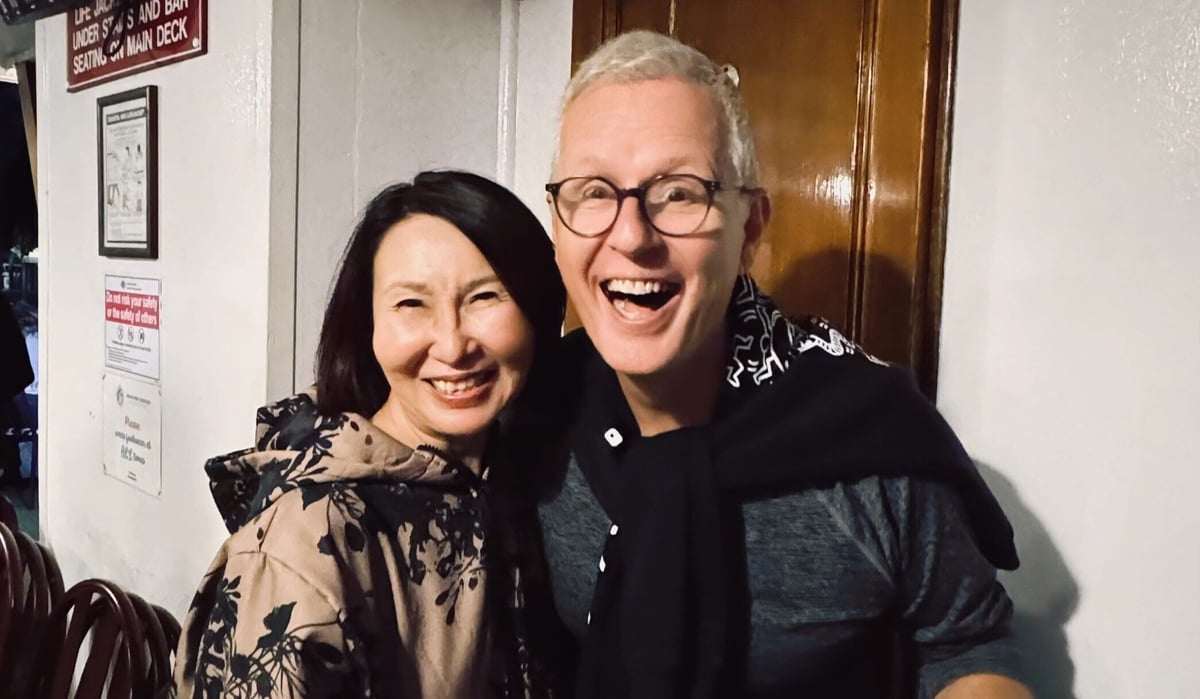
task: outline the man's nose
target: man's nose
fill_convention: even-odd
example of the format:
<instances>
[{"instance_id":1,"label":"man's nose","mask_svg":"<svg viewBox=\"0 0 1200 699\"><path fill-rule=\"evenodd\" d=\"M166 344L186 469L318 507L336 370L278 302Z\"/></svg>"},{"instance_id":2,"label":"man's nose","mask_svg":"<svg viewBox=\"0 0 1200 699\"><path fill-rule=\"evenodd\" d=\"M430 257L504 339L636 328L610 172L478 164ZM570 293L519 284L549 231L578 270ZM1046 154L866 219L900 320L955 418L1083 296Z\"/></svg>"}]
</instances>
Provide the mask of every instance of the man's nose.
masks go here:
<instances>
[{"instance_id":1,"label":"man's nose","mask_svg":"<svg viewBox=\"0 0 1200 699\"><path fill-rule=\"evenodd\" d=\"M606 244L611 248L628 256L633 257L663 245L662 238L658 231L652 227L643 214L639 201L634 196L628 196L620 203L616 218L606 238Z\"/></svg>"}]
</instances>

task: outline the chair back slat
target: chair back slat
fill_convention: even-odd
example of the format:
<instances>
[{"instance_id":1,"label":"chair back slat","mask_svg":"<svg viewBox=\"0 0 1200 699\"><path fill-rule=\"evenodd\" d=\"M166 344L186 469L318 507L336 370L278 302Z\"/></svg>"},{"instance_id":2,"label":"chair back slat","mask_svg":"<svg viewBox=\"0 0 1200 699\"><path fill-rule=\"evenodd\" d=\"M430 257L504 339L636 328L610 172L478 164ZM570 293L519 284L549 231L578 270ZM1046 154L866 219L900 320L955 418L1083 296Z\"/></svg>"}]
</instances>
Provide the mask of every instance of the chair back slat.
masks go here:
<instances>
[{"instance_id":1,"label":"chair back slat","mask_svg":"<svg viewBox=\"0 0 1200 699\"><path fill-rule=\"evenodd\" d=\"M11 639L15 638L14 626L22 613L24 604L23 561L16 538L6 525L0 524L0 631L0 676L7 676L9 669L5 661L7 648Z\"/></svg>"},{"instance_id":2,"label":"chair back slat","mask_svg":"<svg viewBox=\"0 0 1200 699\"><path fill-rule=\"evenodd\" d=\"M158 617L165 636L167 644L173 654L178 645L179 638L181 633L181 624L172 614L162 607L156 605L152 605Z\"/></svg>"},{"instance_id":3,"label":"chair back slat","mask_svg":"<svg viewBox=\"0 0 1200 699\"><path fill-rule=\"evenodd\" d=\"M35 695L47 699L68 699L80 650L86 636L99 615L103 613L104 607L99 604L90 604L70 614L74 605L64 599L53 613L39 648L38 666L34 680ZM70 668L68 672L58 672L59 667Z\"/></svg>"},{"instance_id":4,"label":"chair back slat","mask_svg":"<svg viewBox=\"0 0 1200 699\"><path fill-rule=\"evenodd\" d=\"M75 694L77 698L103 697L108 676L113 675L113 684L117 685L117 676L124 665L126 673L128 667L127 650L123 644L118 644L122 629L121 619L105 606L103 602L97 602L92 605L97 613L98 621L90 625L91 646L88 652ZM123 693L111 691L109 696L115 699L128 699L128 691ZM72 667L69 674L73 675L76 668ZM60 665L60 671L66 669Z\"/></svg>"},{"instance_id":5,"label":"chair back slat","mask_svg":"<svg viewBox=\"0 0 1200 699\"><path fill-rule=\"evenodd\" d=\"M26 625L37 628L46 617L48 617L53 603L51 597L51 586L47 574L45 558L39 544L25 533L19 531L14 533L22 558L26 583L24 611Z\"/></svg>"},{"instance_id":6,"label":"chair back slat","mask_svg":"<svg viewBox=\"0 0 1200 699\"><path fill-rule=\"evenodd\" d=\"M165 686L171 677L171 656L172 648L168 646L167 638L155 609L143 599L135 595L130 595L141 621L149 655L148 671L144 687L150 694Z\"/></svg>"},{"instance_id":7,"label":"chair back slat","mask_svg":"<svg viewBox=\"0 0 1200 699\"><path fill-rule=\"evenodd\" d=\"M146 688L150 654L137 608L127 593L113 583L94 579L80 582L67 591L51 613L46 633L40 646L33 695L45 699L66 699L74 679L82 643L90 638L91 643L76 690L72 696L76 699L140 699L151 695Z\"/></svg>"},{"instance_id":8,"label":"chair back slat","mask_svg":"<svg viewBox=\"0 0 1200 699\"><path fill-rule=\"evenodd\" d=\"M6 670L0 676L0 696L24 697L30 695L29 683L33 673L33 663L40 639L45 630L55 598L53 585L47 576L46 565L42 547L25 533L17 531L13 535L22 559L23 600L17 600L11 617L7 644L0 646L3 652L1 663Z\"/></svg>"},{"instance_id":9,"label":"chair back slat","mask_svg":"<svg viewBox=\"0 0 1200 699\"><path fill-rule=\"evenodd\" d=\"M64 582L60 568L50 549L38 541L37 545L42 554L43 562L45 569L50 592L51 610L59 602L65 593Z\"/></svg>"}]
</instances>

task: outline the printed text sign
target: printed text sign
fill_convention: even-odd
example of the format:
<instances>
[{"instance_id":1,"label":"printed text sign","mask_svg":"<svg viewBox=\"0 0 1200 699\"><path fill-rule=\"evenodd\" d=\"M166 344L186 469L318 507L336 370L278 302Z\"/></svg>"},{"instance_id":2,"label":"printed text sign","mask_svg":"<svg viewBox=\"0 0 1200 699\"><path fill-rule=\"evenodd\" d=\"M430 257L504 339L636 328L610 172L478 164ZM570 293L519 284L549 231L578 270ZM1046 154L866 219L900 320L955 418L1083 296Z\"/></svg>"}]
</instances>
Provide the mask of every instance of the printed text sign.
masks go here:
<instances>
[{"instance_id":1,"label":"printed text sign","mask_svg":"<svg viewBox=\"0 0 1200 699\"><path fill-rule=\"evenodd\" d=\"M206 53L207 0L138 0L132 12L118 19L116 15L117 3L113 0L94 0L69 12L67 24L68 39L67 82L69 91L76 91L93 85Z\"/></svg>"},{"instance_id":2,"label":"printed text sign","mask_svg":"<svg viewBox=\"0 0 1200 699\"><path fill-rule=\"evenodd\" d=\"M158 381L160 377L159 337L160 296L161 280L105 275L105 366Z\"/></svg>"}]
</instances>

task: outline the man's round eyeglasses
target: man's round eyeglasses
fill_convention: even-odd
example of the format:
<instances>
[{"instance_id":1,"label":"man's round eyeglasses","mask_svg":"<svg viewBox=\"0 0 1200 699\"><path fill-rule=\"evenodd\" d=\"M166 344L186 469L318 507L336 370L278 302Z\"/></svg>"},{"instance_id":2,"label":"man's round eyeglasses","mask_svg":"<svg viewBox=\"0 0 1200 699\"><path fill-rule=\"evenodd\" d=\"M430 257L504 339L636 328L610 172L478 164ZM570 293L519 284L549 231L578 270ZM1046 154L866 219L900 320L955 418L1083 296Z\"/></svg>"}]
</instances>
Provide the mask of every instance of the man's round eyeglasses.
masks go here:
<instances>
[{"instance_id":1,"label":"man's round eyeglasses","mask_svg":"<svg viewBox=\"0 0 1200 699\"><path fill-rule=\"evenodd\" d=\"M715 193L722 190L721 182L687 174L668 174L655 177L638 187L622 189L603 177L573 177L547 184L545 188L552 198L555 211L568 230L582 237L595 237L604 233L616 222L623 201L630 196L636 199L642 216L654 229L667 236L687 236L699 230L712 207ZM757 189L741 187L737 191L752 193Z\"/></svg>"}]
</instances>

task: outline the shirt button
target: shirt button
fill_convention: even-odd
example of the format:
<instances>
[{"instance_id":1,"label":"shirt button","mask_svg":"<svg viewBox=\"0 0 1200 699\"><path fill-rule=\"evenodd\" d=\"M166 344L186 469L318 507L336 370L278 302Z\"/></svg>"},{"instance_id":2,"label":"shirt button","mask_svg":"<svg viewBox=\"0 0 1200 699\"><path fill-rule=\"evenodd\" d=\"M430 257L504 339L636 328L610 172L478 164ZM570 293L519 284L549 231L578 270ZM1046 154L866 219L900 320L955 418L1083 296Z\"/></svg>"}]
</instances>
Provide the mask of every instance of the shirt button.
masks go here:
<instances>
[{"instance_id":1,"label":"shirt button","mask_svg":"<svg viewBox=\"0 0 1200 699\"><path fill-rule=\"evenodd\" d=\"M610 528L609 533L610 536L614 536L618 534L619 529L618 525L614 523Z\"/></svg>"},{"instance_id":2,"label":"shirt button","mask_svg":"<svg viewBox=\"0 0 1200 699\"><path fill-rule=\"evenodd\" d=\"M605 571L606 567L606 562L603 556L602 556L599 562L599 570L602 574Z\"/></svg>"}]
</instances>

